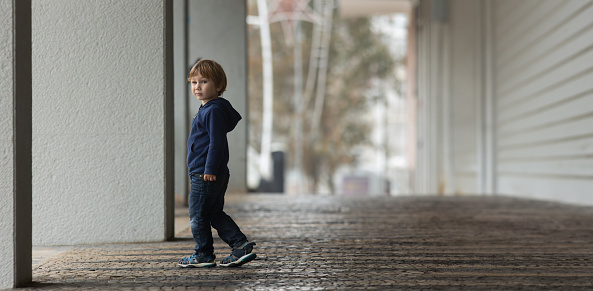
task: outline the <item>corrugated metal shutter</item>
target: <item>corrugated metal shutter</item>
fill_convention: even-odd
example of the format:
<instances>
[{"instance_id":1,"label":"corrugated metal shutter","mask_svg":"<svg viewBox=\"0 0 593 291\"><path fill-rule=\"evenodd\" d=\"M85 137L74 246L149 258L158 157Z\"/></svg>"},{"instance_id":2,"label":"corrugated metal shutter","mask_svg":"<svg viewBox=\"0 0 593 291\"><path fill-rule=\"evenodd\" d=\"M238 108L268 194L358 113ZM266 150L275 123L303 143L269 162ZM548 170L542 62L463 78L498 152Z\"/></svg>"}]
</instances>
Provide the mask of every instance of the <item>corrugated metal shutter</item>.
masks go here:
<instances>
[{"instance_id":1,"label":"corrugated metal shutter","mask_svg":"<svg viewBox=\"0 0 593 291\"><path fill-rule=\"evenodd\" d=\"M497 118L497 184L499 193L572 202L593 201L593 194L588 194L593 187L593 1L573 0L566 1L548 0L535 0L525 1L506 0L494 2L494 25L495 48L493 53L495 78L494 82Z\"/></svg>"}]
</instances>

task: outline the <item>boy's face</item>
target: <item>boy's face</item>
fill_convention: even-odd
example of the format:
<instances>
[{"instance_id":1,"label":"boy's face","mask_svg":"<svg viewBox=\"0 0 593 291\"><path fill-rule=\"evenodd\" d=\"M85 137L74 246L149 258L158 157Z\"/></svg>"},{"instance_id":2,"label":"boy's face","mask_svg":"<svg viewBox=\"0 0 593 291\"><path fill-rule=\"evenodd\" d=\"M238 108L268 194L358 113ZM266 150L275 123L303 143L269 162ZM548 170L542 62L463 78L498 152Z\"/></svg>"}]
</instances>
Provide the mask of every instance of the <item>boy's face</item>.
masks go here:
<instances>
[{"instance_id":1,"label":"boy's face","mask_svg":"<svg viewBox=\"0 0 593 291\"><path fill-rule=\"evenodd\" d=\"M203 77L199 73L190 79L192 92L195 97L202 102L203 105L209 101L214 99L218 97L218 92L221 88L216 88L216 85L213 80Z\"/></svg>"}]
</instances>

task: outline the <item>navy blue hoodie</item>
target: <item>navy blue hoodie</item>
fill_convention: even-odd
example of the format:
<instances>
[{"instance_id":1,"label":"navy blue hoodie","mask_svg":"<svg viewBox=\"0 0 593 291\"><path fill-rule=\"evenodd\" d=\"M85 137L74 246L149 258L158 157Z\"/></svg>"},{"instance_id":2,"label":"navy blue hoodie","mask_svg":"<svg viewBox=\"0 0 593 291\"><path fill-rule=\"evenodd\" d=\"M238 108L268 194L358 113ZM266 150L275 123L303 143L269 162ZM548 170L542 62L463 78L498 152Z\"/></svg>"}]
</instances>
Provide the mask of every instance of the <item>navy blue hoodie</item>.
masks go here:
<instances>
[{"instance_id":1,"label":"navy blue hoodie","mask_svg":"<svg viewBox=\"0 0 593 291\"><path fill-rule=\"evenodd\" d=\"M191 130L187 144L188 148L187 163L190 174L208 174L217 175L228 174L229 148L226 134L235 128L242 117L232 106L229 101L220 97L207 102L205 105L201 105L198 112L192 122Z\"/></svg>"}]
</instances>

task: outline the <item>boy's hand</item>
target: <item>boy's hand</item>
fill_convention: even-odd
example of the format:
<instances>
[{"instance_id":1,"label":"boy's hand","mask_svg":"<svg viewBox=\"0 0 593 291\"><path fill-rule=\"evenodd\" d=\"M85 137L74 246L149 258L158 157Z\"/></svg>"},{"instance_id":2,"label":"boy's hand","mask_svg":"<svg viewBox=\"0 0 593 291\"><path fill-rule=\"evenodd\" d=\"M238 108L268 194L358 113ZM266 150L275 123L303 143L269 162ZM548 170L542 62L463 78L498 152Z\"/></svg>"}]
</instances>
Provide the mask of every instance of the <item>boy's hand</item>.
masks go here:
<instances>
[{"instance_id":1,"label":"boy's hand","mask_svg":"<svg viewBox=\"0 0 593 291\"><path fill-rule=\"evenodd\" d=\"M204 174L204 181L216 181L216 175L208 174Z\"/></svg>"}]
</instances>

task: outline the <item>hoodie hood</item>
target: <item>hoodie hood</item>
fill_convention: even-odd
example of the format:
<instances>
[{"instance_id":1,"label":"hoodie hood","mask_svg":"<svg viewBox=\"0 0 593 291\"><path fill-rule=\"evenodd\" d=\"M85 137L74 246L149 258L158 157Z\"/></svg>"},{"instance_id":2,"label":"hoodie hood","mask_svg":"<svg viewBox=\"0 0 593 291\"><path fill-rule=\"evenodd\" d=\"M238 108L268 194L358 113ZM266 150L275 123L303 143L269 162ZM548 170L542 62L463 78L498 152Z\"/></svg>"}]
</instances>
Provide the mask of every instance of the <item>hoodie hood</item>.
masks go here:
<instances>
[{"instance_id":1,"label":"hoodie hood","mask_svg":"<svg viewBox=\"0 0 593 291\"><path fill-rule=\"evenodd\" d=\"M229 132L233 130L242 118L242 117L233 107L231 103L227 100L221 97L211 100L204 105L201 106L201 109L205 109L209 107L214 107L221 108L225 114L226 120L227 121L226 126L226 131Z\"/></svg>"}]
</instances>

